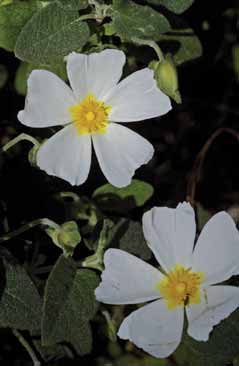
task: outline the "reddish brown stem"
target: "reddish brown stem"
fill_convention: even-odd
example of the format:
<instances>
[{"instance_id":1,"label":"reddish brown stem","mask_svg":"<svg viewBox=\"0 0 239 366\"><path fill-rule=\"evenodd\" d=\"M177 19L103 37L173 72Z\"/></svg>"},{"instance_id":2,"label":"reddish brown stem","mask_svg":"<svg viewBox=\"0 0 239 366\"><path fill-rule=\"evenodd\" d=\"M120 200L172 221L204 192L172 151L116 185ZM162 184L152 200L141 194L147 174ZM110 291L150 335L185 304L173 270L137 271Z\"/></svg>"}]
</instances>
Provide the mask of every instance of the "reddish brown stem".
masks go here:
<instances>
[{"instance_id":1,"label":"reddish brown stem","mask_svg":"<svg viewBox=\"0 0 239 366\"><path fill-rule=\"evenodd\" d=\"M187 190L187 194L186 199L193 207L195 204L195 200L196 188L197 184L200 180L202 171L203 164L204 162L209 149L214 142L217 137L223 133L227 133L236 138L236 139L239 143L239 133L232 129L223 127L215 131L212 135L207 141L197 156L195 161L193 167L191 174L188 181Z\"/></svg>"}]
</instances>

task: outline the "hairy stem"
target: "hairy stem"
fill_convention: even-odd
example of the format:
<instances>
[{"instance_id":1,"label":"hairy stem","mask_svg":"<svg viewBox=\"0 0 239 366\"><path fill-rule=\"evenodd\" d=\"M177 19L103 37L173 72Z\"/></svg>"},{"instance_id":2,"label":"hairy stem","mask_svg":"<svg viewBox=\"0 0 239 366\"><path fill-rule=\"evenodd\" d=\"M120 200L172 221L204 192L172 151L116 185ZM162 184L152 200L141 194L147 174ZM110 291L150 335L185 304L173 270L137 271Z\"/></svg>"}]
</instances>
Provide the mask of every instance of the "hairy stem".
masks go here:
<instances>
[{"instance_id":1,"label":"hairy stem","mask_svg":"<svg viewBox=\"0 0 239 366\"><path fill-rule=\"evenodd\" d=\"M11 140L6 144L2 147L2 151L6 152L8 150L21 141L28 141L32 143L35 146L39 147L40 145L40 143L33 137L27 134L23 133L19 135L18 136Z\"/></svg>"},{"instance_id":2,"label":"hairy stem","mask_svg":"<svg viewBox=\"0 0 239 366\"><path fill-rule=\"evenodd\" d=\"M32 348L26 340L18 330L14 329L12 329L12 332L16 337L25 349L31 358L33 362L33 366L41 366L41 363L37 357L36 354Z\"/></svg>"},{"instance_id":3,"label":"hairy stem","mask_svg":"<svg viewBox=\"0 0 239 366\"><path fill-rule=\"evenodd\" d=\"M7 233L1 237L0 238L0 243L11 239L32 228L36 226L47 226L55 229L59 229L59 225L47 218L43 218L41 219L37 219L24 225L18 229L14 231Z\"/></svg>"},{"instance_id":4,"label":"hairy stem","mask_svg":"<svg viewBox=\"0 0 239 366\"><path fill-rule=\"evenodd\" d=\"M162 61L164 60L164 55L161 49L155 41L149 40L145 40L137 38L132 38L133 42L137 43L139 45L145 45L150 47L153 48L157 55L159 60Z\"/></svg>"},{"instance_id":5,"label":"hairy stem","mask_svg":"<svg viewBox=\"0 0 239 366\"><path fill-rule=\"evenodd\" d=\"M78 21L86 20L91 19L97 19L97 15L93 13L89 13L91 14L85 14L79 17L77 20Z\"/></svg>"}]
</instances>

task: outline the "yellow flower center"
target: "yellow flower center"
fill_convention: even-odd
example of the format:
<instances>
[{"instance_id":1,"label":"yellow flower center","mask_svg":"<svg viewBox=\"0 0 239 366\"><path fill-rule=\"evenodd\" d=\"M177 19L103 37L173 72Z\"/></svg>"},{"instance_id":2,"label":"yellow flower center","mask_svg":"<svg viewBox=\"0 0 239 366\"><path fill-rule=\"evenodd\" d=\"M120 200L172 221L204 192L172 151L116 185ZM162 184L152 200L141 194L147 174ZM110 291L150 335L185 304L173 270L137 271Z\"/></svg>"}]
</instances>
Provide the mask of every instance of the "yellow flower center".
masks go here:
<instances>
[{"instance_id":1,"label":"yellow flower center","mask_svg":"<svg viewBox=\"0 0 239 366\"><path fill-rule=\"evenodd\" d=\"M190 268L186 268L180 265L176 265L174 269L167 274L156 286L159 289L161 294L166 302L169 309L173 309L179 306L185 306L200 303L200 287L204 277L203 273L199 272L193 272Z\"/></svg>"},{"instance_id":2,"label":"yellow flower center","mask_svg":"<svg viewBox=\"0 0 239 366\"><path fill-rule=\"evenodd\" d=\"M90 95L86 96L83 101L69 108L69 110L72 120L77 131L77 133L82 134L105 133L107 129L109 121L108 122L108 117L111 107L107 105L102 101L96 99L94 95L90 94Z\"/></svg>"}]
</instances>

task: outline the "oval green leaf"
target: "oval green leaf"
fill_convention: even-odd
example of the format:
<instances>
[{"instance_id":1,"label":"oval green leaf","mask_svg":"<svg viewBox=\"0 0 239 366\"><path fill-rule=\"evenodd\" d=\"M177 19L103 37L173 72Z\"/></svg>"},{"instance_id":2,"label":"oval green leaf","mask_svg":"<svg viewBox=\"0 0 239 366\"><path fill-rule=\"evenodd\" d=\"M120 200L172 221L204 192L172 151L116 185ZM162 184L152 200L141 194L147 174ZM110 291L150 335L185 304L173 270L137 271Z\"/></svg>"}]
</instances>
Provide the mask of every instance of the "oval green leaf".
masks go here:
<instances>
[{"instance_id":1,"label":"oval green leaf","mask_svg":"<svg viewBox=\"0 0 239 366\"><path fill-rule=\"evenodd\" d=\"M128 41L134 38L147 39L154 40L158 40L160 34L164 33L170 30L170 25L167 19L161 14L148 6L142 6L130 1L118 0L114 0L113 5L113 11L111 15L112 19L112 25L116 33L116 34L120 36L122 40Z\"/></svg>"},{"instance_id":2,"label":"oval green leaf","mask_svg":"<svg viewBox=\"0 0 239 366\"><path fill-rule=\"evenodd\" d=\"M168 9L169 10L177 14L181 14L182 13L186 10L193 4L194 0L148 0L149 3L156 5L161 5Z\"/></svg>"},{"instance_id":3,"label":"oval green leaf","mask_svg":"<svg viewBox=\"0 0 239 366\"><path fill-rule=\"evenodd\" d=\"M134 207L139 207L145 204L145 202L149 200L152 196L154 192L153 187L148 183L135 179L134 179L130 185L126 187L120 188L115 187L110 184L106 184L96 189L93 194L93 198L97 198L97 200L101 200L105 201L108 199L113 200L113 198L124 200L131 200Z\"/></svg>"},{"instance_id":4,"label":"oval green leaf","mask_svg":"<svg viewBox=\"0 0 239 366\"><path fill-rule=\"evenodd\" d=\"M17 40L15 51L15 55L21 60L37 64L51 64L61 62L64 56L68 55L70 52L80 50L85 44L87 42L90 35L89 28L86 22L79 21L79 16L77 11L66 11L56 3L52 3L37 12L24 27Z\"/></svg>"}]
</instances>

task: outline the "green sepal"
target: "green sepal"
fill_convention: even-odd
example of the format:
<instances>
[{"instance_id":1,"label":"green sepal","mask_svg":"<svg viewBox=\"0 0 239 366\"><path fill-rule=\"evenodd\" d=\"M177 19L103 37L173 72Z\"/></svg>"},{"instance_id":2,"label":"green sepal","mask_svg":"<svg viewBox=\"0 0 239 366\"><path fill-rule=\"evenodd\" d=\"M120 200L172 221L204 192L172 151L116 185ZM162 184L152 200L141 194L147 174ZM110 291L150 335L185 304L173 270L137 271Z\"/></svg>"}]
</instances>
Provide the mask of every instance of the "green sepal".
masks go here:
<instances>
[{"instance_id":1,"label":"green sepal","mask_svg":"<svg viewBox=\"0 0 239 366\"><path fill-rule=\"evenodd\" d=\"M151 68L154 70L154 76L157 82L159 89L163 91L163 92L174 100L179 104L181 103L181 96L179 90L178 75L176 66L171 55L169 54L168 53L162 61L152 61L149 66Z\"/></svg>"},{"instance_id":2,"label":"green sepal","mask_svg":"<svg viewBox=\"0 0 239 366\"><path fill-rule=\"evenodd\" d=\"M69 257L67 256L72 256L75 248L80 242L81 240L81 236L76 222L74 221L68 221L61 225L58 229L54 228L51 227L46 229L46 233L50 236L54 244L62 249L63 251L64 256Z\"/></svg>"}]
</instances>

